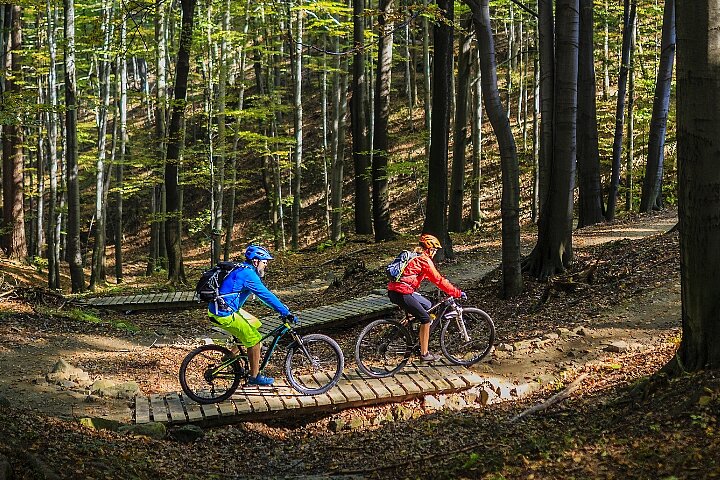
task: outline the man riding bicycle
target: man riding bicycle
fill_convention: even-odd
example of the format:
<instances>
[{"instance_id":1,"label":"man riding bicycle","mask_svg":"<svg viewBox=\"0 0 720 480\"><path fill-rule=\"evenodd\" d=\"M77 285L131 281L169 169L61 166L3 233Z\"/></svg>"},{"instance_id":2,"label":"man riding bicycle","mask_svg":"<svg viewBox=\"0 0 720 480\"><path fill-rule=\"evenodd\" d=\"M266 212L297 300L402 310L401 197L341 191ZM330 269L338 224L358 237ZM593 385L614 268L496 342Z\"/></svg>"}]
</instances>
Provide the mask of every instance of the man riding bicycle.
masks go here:
<instances>
[{"instance_id":1,"label":"man riding bicycle","mask_svg":"<svg viewBox=\"0 0 720 480\"><path fill-rule=\"evenodd\" d=\"M432 260L438 249L442 248L440 242L435 236L428 234L422 234L419 239L419 244L414 251L419 255L411 259L405 267L400 278L396 281L390 281L387 286L389 300L416 318L420 323L419 335L420 351L420 359L426 362L433 362L441 358L429 351L429 343L430 329L432 321L427 310L432 306L432 302L417 291L422 281L426 279L430 281L443 291L452 297L466 299L466 294L456 287L439 273Z\"/></svg>"},{"instance_id":2,"label":"man riding bicycle","mask_svg":"<svg viewBox=\"0 0 720 480\"><path fill-rule=\"evenodd\" d=\"M261 279L264 275L269 260L273 259L268 250L258 245L249 245L245 252L246 261L226 276L219 289L219 294L225 302L211 302L208 306L208 315L212 321L235 336L247 348L250 373L247 384L266 386L273 384L274 379L260 374L259 367L261 352L261 334L257 331L261 324L259 319L241 308L246 301L250 294L255 294L260 300L283 316L296 323L298 318L290 313L289 308L280 301L263 283Z\"/></svg>"}]
</instances>

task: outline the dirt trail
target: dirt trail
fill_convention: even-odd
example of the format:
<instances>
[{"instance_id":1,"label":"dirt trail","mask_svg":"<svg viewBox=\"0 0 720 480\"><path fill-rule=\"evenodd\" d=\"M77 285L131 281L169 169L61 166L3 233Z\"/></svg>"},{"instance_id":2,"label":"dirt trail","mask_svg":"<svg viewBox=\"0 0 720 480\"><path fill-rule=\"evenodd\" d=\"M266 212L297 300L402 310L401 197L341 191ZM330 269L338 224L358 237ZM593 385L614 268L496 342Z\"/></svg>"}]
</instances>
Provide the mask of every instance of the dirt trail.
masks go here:
<instances>
[{"instance_id":1,"label":"dirt trail","mask_svg":"<svg viewBox=\"0 0 720 480\"><path fill-rule=\"evenodd\" d=\"M61 417L102 416L128 422L132 419L131 403L125 400L100 399L73 389L64 389L43 380L59 357L91 371L94 377L115 378L119 381L135 380L142 388L151 385L153 389L172 388L176 383L174 375L184 352L182 346L174 349L174 356L148 348L156 337L150 336L115 335L111 333L84 334L68 332L60 333L51 326L17 322L4 322L0 316L0 395L14 405L36 409L47 414ZM544 336L522 344L498 346L491 359L476 367L485 374L498 377L508 384L530 385L550 381L566 369L576 367L590 361L613 362L617 353L605 350L614 342L623 341L629 351L642 351L660 342L667 342L678 335L680 323L679 281L634 297L631 303L622 304L593 318L583 319L583 330L579 332L546 332ZM574 233L575 248L626 238L637 238L666 232L678 221L674 211L647 218L641 218L631 222L605 225L579 230ZM497 266L500 256L499 245L488 245L482 252L459 256L458 263L443 266L442 272L460 287L469 286ZM187 323L187 339L197 334L200 327ZM524 247L527 253L533 246L528 242Z\"/></svg>"}]
</instances>

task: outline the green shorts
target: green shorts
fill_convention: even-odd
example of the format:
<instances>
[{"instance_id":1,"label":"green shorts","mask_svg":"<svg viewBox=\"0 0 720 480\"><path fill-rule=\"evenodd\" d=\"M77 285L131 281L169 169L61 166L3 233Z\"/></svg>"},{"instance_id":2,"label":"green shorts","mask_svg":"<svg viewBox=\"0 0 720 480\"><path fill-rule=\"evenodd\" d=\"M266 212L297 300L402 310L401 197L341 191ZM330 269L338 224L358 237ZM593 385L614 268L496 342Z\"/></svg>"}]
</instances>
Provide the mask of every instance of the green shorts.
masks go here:
<instances>
[{"instance_id":1,"label":"green shorts","mask_svg":"<svg viewBox=\"0 0 720 480\"><path fill-rule=\"evenodd\" d=\"M210 312L207 313L212 322L217 324L235 336L247 349L257 344L262 338L261 334L258 332L258 328L262 325L259 319L241 308L237 311L230 315L226 316L218 316Z\"/></svg>"}]
</instances>

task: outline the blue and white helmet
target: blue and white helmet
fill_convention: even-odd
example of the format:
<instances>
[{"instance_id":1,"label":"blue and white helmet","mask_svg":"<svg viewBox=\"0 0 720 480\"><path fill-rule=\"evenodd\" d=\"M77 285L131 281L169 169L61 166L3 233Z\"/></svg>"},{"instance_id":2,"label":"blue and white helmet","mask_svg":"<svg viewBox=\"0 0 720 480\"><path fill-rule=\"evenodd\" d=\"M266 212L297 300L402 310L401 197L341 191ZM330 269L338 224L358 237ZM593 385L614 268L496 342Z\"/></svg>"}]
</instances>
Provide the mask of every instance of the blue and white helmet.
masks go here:
<instances>
[{"instance_id":1,"label":"blue and white helmet","mask_svg":"<svg viewBox=\"0 0 720 480\"><path fill-rule=\"evenodd\" d=\"M245 256L247 260L252 260L256 259L261 260L273 260L273 258L267 249L259 245L250 244L245 251Z\"/></svg>"}]
</instances>

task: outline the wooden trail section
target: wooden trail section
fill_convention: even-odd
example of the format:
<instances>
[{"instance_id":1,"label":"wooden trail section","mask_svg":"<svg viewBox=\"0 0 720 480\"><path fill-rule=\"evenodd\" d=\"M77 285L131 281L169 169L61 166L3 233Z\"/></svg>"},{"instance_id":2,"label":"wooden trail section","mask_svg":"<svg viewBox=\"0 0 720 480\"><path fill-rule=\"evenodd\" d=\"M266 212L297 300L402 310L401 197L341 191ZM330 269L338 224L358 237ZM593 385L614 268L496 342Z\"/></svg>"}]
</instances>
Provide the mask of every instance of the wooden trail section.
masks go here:
<instances>
[{"instance_id":1,"label":"wooden trail section","mask_svg":"<svg viewBox=\"0 0 720 480\"><path fill-rule=\"evenodd\" d=\"M333 304L302 310L296 313L300 319L300 330L308 330L320 325L343 321L351 321L355 322L377 318L391 312L398 307L390 302L385 292L376 291L368 295ZM116 308L124 310L135 310L140 309L135 305L145 305L141 308L168 308L167 304L172 302L171 298L179 298L178 303L191 302L193 306L199 306L193 298L194 292L177 292L173 293L114 297L102 297L87 299L87 304L99 308ZM280 325L281 321L278 314L260 318L262 325L258 331L265 335ZM153 307L148 307L152 302L159 302Z\"/></svg>"},{"instance_id":2,"label":"wooden trail section","mask_svg":"<svg viewBox=\"0 0 720 480\"><path fill-rule=\"evenodd\" d=\"M160 422L171 425L177 425L191 423L204 426L225 425L247 420L255 420L338 411L347 408L402 401L430 394L450 393L467 389L484 383L484 378L466 368L452 365L444 361L431 364L410 363L393 377L378 379L368 378L356 372L343 374L338 384L324 394L313 396L302 395L284 383L284 379L276 379L276 387L251 387L239 388L230 400L217 404L201 405L191 400L181 393L171 393L164 395L137 396L135 400L135 423Z\"/></svg>"}]
</instances>

